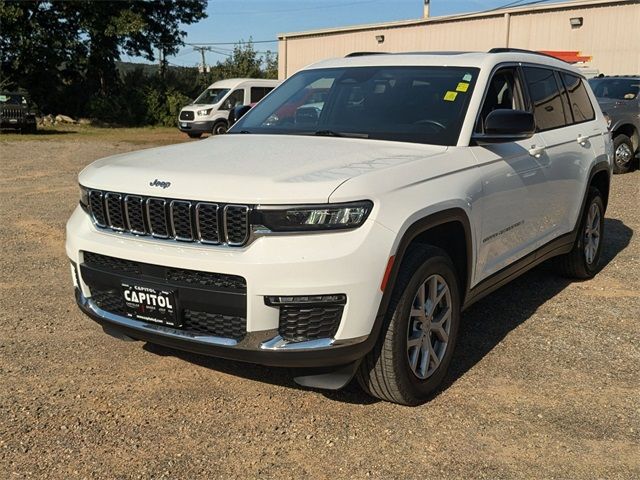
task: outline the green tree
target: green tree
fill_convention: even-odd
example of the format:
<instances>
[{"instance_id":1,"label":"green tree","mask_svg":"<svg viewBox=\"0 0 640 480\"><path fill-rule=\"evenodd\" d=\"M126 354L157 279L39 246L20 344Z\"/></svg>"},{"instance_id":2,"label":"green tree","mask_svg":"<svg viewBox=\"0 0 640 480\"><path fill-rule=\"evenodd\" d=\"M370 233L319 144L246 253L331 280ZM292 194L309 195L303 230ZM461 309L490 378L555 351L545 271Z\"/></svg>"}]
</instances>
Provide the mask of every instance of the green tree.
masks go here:
<instances>
[{"instance_id":1,"label":"green tree","mask_svg":"<svg viewBox=\"0 0 640 480\"><path fill-rule=\"evenodd\" d=\"M23 2L0 0L0 80L4 88L10 89L25 88L41 107L47 109L57 108L60 98L67 85L81 80L81 71L85 66L86 46L79 40L80 20L78 12L70 9L68 3L39 1Z\"/></svg>"},{"instance_id":2,"label":"green tree","mask_svg":"<svg viewBox=\"0 0 640 480\"><path fill-rule=\"evenodd\" d=\"M222 78L233 78L237 77L258 78L262 76L262 71L261 69L262 61L251 40L247 43L241 42L235 45L232 54L224 62L218 63L217 67Z\"/></svg>"},{"instance_id":3,"label":"green tree","mask_svg":"<svg viewBox=\"0 0 640 480\"><path fill-rule=\"evenodd\" d=\"M206 17L207 2L198 0L149 0L67 1L58 0L42 1L0 0L0 58L2 82L12 87L23 86L43 109L73 113L82 110L83 106L97 94L105 98L118 90L120 80L116 68L121 53L143 57L150 61L156 61L155 51L160 51L162 58L177 53L186 34L181 27L198 21Z\"/></svg>"}]
</instances>

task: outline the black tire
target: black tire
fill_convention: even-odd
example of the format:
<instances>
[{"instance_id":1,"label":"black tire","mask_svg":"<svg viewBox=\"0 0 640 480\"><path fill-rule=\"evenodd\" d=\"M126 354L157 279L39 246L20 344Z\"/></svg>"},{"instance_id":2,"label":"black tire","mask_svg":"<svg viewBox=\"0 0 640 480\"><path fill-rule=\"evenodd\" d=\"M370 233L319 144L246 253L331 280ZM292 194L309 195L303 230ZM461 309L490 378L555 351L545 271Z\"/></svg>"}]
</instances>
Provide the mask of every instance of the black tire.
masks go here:
<instances>
[{"instance_id":1,"label":"black tire","mask_svg":"<svg viewBox=\"0 0 640 480\"><path fill-rule=\"evenodd\" d=\"M634 148L631 140L627 135L619 134L614 137L614 155L613 170L614 174L622 174L630 171L632 167L634 159Z\"/></svg>"},{"instance_id":2,"label":"black tire","mask_svg":"<svg viewBox=\"0 0 640 480\"><path fill-rule=\"evenodd\" d=\"M599 189L590 186L584 210L581 215L581 219L576 241L572 250L568 253L557 258L558 269L563 276L574 279L588 279L593 277L597 273L603 245L604 241L604 221L605 211L603 199ZM589 260L586 248L589 241L589 237L587 231L587 221L592 208L597 208L599 212L598 226L599 230L599 241L592 258Z\"/></svg>"},{"instance_id":3,"label":"black tire","mask_svg":"<svg viewBox=\"0 0 640 480\"><path fill-rule=\"evenodd\" d=\"M453 263L447 254L442 249L431 246L420 246L410 251L404 260L395 285L380 335L372 351L365 356L361 363L356 376L362 388L371 395L380 399L404 405L417 405L427 401L441 383L449 367L455 346L460 319L460 301L459 284ZM409 362L408 339L412 309L419 287L435 275L444 280L449 289L451 313L449 323L448 339L439 364L430 375L422 380L412 369ZM428 360L426 369L431 368L431 360ZM429 343L433 341L429 332Z\"/></svg>"},{"instance_id":4,"label":"black tire","mask_svg":"<svg viewBox=\"0 0 640 480\"><path fill-rule=\"evenodd\" d=\"M201 137L202 135L202 133L187 133L187 134L189 137L190 138L196 139Z\"/></svg>"},{"instance_id":5,"label":"black tire","mask_svg":"<svg viewBox=\"0 0 640 480\"><path fill-rule=\"evenodd\" d=\"M223 121L220 121L215 123L212 129L212 135L221 135L226 133L228 128L227 122Z\"/></svg>"}]
</instances>

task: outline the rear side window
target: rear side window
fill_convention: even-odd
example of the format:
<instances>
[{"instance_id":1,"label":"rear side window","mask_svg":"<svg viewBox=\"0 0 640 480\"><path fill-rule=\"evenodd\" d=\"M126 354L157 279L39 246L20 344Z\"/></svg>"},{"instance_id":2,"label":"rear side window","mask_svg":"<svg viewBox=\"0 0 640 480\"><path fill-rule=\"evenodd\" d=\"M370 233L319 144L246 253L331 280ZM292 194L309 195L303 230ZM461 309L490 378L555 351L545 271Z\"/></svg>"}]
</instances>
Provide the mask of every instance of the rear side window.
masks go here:
<instances>
[{"instance_id":1,"label":"rear side window","mask_svg":"<svg viewBox=\"0 0 640 480\"><path fill-rule=\"evenodd\" d=\"M530 67L524 67L523 69L534 110L534 115L538 131L543 131L562 127L567 124L570 113L565 111L563 104L560 86L558 85L554 71L546 68Z\"/></svg>"},{"instance_id":2,"label":"rear side window","mask_svg":"<svg viewBox=\"0 0 640 480\"><path fill-rule=\"evenodd\" d=\"M567 91L571 109L573 116L574 123L579 123L593 120L595 117L595 112L584 84L582 80L577 76L566 73L560 73L561 77Z\"/></svg>"},{"instance_id":3,"label":"rear side window","mask_svg":"<svg viewBox=\"0 0 640 480\"><path fill-rule=\"evenodd\" d=\"M259 101L270 92L273 88L271 87L251 87L251 103L256 103Z\"/></svg>"}]
</instances>

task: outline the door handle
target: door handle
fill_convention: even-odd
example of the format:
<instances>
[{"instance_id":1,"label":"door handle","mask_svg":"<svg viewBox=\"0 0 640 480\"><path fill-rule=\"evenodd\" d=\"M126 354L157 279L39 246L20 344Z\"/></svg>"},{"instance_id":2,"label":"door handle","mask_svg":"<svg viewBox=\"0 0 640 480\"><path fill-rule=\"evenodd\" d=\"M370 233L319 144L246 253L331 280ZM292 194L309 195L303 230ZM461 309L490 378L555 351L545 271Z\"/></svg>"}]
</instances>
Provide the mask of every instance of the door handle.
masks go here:
<instances>
[{"instance_id":1,"label":"door handle","mask_svg":"<svg viewBox=\"0 0 640 480\"><path fill-rule=\"evenodd\" d=\"M544 152L545 151L545 147L537 147L533 144L530 149L528 151L530 155L536 158L540 158Z\"/></svg>"},{"instance_id":2,"label":"door handle","mask_svg":"<svg viewBox=\"0 0 640 480\"><path fill-rule=\"evenodd\" d=\"M582 146L586 146L587 142L589 137L585 136L584 136L581 134L579 134L576 140Z\"/></svg>"}]
</instances>

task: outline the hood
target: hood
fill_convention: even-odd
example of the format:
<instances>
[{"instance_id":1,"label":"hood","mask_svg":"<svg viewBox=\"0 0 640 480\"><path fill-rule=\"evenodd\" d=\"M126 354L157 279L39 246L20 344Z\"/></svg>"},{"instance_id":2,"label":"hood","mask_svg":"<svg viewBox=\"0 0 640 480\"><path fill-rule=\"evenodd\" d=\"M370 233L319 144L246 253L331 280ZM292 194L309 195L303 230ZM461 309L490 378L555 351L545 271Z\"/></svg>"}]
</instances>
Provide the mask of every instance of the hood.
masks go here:
<instances>
[{"instance_id":1,"label":"hood","mask_svg":"<svg viewBox=\"0 0 640 480\"><path fill-rule=\"evenodd\" d=\"M98 160L83 170L78 179L85 187L142 195L232 203L266 204L301 203L324 203L339 185L351 178L445 152L448 147L360 139L278 135L230 134L199 141L133 152Z\"/></svg>"}]
</instances>

